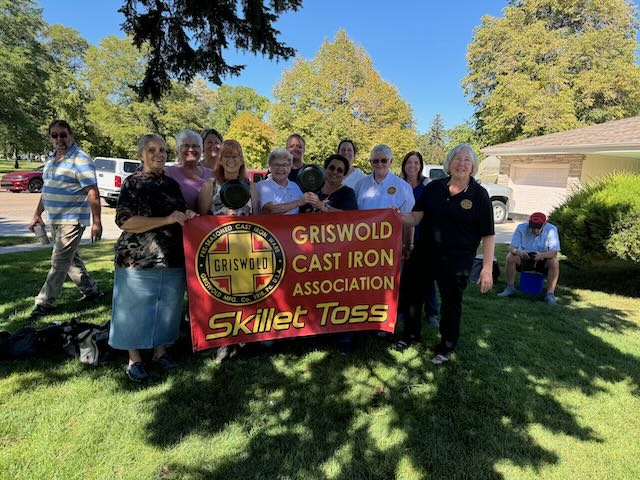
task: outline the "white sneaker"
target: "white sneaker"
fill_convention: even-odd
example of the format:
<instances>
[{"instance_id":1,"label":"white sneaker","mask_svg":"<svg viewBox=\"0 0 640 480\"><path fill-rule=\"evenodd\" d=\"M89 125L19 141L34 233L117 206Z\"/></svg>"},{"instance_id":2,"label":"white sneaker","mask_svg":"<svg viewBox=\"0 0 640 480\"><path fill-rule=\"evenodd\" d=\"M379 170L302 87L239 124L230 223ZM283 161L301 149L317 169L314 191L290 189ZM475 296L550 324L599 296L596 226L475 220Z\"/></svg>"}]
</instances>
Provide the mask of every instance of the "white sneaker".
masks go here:
<instances>
[{"instance_id":1,"label":"white sneaker","mask_svg":"<svg viewBox=\"0 0 640 480\"><path fill-rule=\"evenodd\" d=\"M514 286L508 285L507 286L503 291L502 291L497 294L498 297L508 297L516 293L516 290Z\"/></svg>"}]
</instances>

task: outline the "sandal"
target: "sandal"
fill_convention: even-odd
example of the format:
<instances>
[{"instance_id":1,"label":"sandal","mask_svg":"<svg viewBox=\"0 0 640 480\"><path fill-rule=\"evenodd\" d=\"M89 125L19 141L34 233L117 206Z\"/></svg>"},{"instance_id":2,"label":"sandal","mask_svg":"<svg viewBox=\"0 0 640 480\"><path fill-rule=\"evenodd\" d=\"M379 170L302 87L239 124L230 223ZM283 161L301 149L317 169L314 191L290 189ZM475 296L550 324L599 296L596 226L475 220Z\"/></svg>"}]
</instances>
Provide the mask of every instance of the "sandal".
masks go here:
<instances>
[{"instance_id":1,"label":"sandal","mask_svg":"<svg viewBox=\"0 0 640 480\"><path fill-rule=\"evenodd\" d=\"M433 364L438 365L442 364L449 361L449 355L440 354L436 354L431 360Z\"/></svg>"}]
</instances>

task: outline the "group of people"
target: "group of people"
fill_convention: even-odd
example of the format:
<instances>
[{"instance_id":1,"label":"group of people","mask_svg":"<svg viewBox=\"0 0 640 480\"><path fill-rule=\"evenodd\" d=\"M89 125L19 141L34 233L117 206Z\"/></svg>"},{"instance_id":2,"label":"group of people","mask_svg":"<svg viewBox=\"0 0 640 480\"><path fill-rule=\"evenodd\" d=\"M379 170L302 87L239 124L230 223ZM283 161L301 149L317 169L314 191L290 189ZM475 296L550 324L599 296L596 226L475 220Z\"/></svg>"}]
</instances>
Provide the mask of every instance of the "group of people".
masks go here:
<instances>
[{"instance_id":1,"label":"group of people","mask_svg":"<svg viewBox=\"0 0 640 480\"><path fill-rule=\"evenodd\" d=\"M235 140L224 139L214 128L199 133L185 129L176 136L177 161L167 167L167 146L163 138L152 133L139 138L137 153L143 165L123 182L116 212L116 224L124 231L116 242L112 314L109 342L112 347L129 351L127 374L133 381L144 381L149 377L140 350L153 349L152 363L169 371L177 366L166 348L177 340L185 290L185 275L181 228L185 221L198 215L229 215L284 214L382 208L395 208L404 224L403 239L404 266L401 279L400 312L404 319L404 332L395 347L403 348L420 339L423 303L427 302L429 318L437 318L436 284L441 298L439 327L441 338L432 361L441 364L449 359L456 346L460 332L462 300L478 247L482 242L483 260L478 282L483 293L492 289L492 270L495 238L492 207L487 192L473 178L479 162L471 146L460 144L449 152L443 166L447 177L429 182L422 177L424 162L419 152L409 152L401 162L402 179L389 170L394 159L391 149L383 144L373 147L369 157L372 173L368 175L353 166L357 147L352 140L343 140L324 162L324 183L318 192L303 192L297 182L304 163L305 140L298 134L290 135L284 148L275 148L268 156L269 177L255 184L248 182L242 146ZM82 291L81 301L90 301L102 295L77 253L83 230L90 225L93 241L101 239L100 206L93 161L75 145L70 124L58 119L50 124L48 133L55 150L46 165L41 199L30 226L43 222L41 215L47 209L54 239L51 267L32 314L33 318L49 314L67 274ZM232 181L245 182L250 194L245 205L231 208L222 199L223 184ZM350 346L352 339L347 333L341 339L341 345Z\"/></svg>"}]
</instances>

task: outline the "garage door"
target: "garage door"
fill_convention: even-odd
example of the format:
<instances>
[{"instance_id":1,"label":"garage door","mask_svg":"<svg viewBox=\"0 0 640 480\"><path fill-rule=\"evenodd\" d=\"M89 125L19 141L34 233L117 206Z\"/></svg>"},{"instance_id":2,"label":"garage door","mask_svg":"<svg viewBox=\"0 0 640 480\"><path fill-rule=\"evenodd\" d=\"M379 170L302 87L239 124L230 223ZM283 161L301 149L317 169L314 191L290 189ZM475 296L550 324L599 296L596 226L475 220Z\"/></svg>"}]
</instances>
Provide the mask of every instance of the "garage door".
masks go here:
<instances>
[{"instance_id":1,"label":"garage door","mask_svg":"<svg viewBox=\"0 0 640 480\"><path fill-rule=\"evenodd\" d=\"M567 195L567 182L569 170L569 165L530 164L522 165L515 164L511 166L509 186L514 190L516 213L525 214L530 214L537 210L548 214L557 206L563 203Z\"/></svg>"}]
</instances>

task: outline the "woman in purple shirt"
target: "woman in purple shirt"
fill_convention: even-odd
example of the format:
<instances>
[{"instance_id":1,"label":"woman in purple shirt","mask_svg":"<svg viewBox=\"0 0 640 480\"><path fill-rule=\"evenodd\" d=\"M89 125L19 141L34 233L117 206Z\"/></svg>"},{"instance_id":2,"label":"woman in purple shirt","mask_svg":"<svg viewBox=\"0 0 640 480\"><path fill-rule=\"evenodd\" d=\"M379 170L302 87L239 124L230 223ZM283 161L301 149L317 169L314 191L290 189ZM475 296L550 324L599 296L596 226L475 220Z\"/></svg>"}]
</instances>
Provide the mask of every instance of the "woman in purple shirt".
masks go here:
<instances>
[{"instance_id":1,"label":"woman in purple shirt","mask_svg":"<svg viewBox=\"0 0 640 480\"><path fill-rule=\"evenodd\" d=\"M179 185L183 196L188 208L197 212L198 206L198 194L204 182L212 177L212 171L208 168L198 164L201 155L203 144L201 136L196 131L186 129L179 132L176 138L176 146L178 154L176 165L165 167L164 171L166 176L174 179Z\"/></svg>"}]
</instances>

